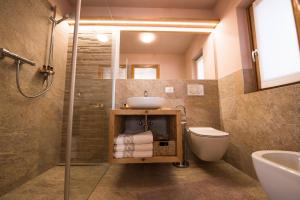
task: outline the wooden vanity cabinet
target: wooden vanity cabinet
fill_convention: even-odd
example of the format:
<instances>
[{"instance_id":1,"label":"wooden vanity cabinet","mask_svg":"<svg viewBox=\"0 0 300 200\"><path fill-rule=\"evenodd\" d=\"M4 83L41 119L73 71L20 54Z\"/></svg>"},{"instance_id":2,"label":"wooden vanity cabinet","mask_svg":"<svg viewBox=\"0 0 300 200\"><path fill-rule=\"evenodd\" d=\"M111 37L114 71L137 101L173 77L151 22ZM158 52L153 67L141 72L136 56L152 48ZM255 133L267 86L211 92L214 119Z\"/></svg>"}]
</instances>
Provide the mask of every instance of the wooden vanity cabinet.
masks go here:
<instances>
[{"instance_id":1,"label":"wooden vanity cabinet","mask_svg":"<svg viewBox=\"0 0 300 200\"><path fill-rule=\"evenodd\" d=\"M109 133L109 162L112 163L169 163L178 162L182 161L182 130L181 125L180 110L162 109L149 110L121 109L117 109L110 112ZM170 156L155 156L153 153L153 157L143 158L125 158L117 159L113 157L114 149L114 138L123 133L124 131L125 123L126 119L131 118L129 117L138 119L153 118L157 117L161 118L165 118L167 122L167 128L168 136L169 140L175 141L175 150L174 155Z\"/></svg>"}]
</instances>

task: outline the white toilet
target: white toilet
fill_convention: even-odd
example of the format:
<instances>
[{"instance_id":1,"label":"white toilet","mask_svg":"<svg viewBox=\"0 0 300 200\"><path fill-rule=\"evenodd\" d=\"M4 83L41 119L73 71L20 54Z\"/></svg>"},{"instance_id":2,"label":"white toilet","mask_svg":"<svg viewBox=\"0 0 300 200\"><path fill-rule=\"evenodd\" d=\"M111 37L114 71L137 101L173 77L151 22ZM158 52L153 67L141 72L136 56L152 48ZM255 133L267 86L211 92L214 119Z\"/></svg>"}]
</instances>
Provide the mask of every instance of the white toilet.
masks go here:
<instances>
[{"instance_id":1,"label":"white toilet","mask_svg":"<svg viewBox=\"0 0 300 200\"><path fill-rule=\"evenodd\" d=\"M220 131L213 128L207 127L191 127L189 128L190 134L190 146L193 153L200 159L206 161L216 161L221 159L225 153L227 149L229 142L229 134L225 132Z\"/></svg>"}]
</instances>

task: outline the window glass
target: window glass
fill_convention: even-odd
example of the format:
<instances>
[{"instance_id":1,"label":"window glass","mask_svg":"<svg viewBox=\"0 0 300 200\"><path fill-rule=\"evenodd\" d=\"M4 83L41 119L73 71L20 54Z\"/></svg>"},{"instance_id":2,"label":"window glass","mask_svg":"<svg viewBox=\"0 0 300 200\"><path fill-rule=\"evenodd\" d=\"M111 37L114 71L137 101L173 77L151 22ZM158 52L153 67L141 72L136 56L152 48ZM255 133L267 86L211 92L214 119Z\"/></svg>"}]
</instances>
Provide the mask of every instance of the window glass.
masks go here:
<instances>
[{"instance_id":1,"label":"window glass","mask_svg":"<svg viewBox=\"0 0 300 200\"><path fill-rule=\"evenodd\" d=\"M258 67L260 83L260 88L266 88L300 81L300 57L299 44L292 2L291 0L258 0L253 3L253 17L252 25L255 31L255 46L258 60L256 60Z\"/></svg>"},{"instance_id":2,"label":"window glass","mask_svg":"<svg viewBox=\"0 0 300 200\"><path fill-rule=\"evenodd\" d=\"M134 68L134 79L156 79L157 75L156 68Z\"/></svg>"},{"instance_id":3,"label":"window glass","mask_svg":"<svg viewBox=\"0 0 300 200\"><path fill-rule=\"evenodd\" d=\"M196 60L197 70L197 79L199 80L203 80L204 78L204 63L203 56L202 56Z\"/></svg>"},{"instance_id":4,"label":"window glass","mask_svg":"<svg viewBox=\"0 0 300 200\"><path fill-rule=\"evenodd\" d=\"M150 80L159 79L160 77L160 66L157 64L133 64L131 70L131 78L134 79L139 79Z\"/></svg>"}]
</instances>

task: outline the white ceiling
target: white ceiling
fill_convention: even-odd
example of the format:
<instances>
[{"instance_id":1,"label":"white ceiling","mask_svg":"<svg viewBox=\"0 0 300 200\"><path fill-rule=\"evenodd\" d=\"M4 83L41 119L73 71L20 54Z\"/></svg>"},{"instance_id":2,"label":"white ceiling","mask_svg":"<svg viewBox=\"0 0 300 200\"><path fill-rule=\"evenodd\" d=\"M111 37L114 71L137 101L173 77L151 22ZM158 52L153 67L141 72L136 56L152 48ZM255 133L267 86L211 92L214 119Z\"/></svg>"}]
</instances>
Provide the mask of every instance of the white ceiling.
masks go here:
<instances>
[{"instance_id":1,"label":"white ceiling","mask_svg":"<svg viewBox=\"0 0 300 200\"><path fill-rule=\"evenodd\" d=\"M199 34L193 33L188 33L166 32L155 32L156 40L152 43L148 44L142 43L139 39L139 35L142 32L121 31L121 44L120 49L121 53L127 53L160 54L184 54L187 50L195 37L195 36ZM202 34L204 38L207 35Z\"/></svg>"},{"instance_id":2,"label":"white ceiling","mask_svg":"<svg viewBox=\"0 0 300 200\"><path fill-rule=\"evenodd\" d=\"M217 1L218 0L83 0L82 2L82 6L96 6L103 7L107 6L114 7L135 7L154 8L170 8L191 9L212 9L215 5ZM71 4L74 5L76 1L77 0L70 0Z\"/></svg>"}]
</instances>

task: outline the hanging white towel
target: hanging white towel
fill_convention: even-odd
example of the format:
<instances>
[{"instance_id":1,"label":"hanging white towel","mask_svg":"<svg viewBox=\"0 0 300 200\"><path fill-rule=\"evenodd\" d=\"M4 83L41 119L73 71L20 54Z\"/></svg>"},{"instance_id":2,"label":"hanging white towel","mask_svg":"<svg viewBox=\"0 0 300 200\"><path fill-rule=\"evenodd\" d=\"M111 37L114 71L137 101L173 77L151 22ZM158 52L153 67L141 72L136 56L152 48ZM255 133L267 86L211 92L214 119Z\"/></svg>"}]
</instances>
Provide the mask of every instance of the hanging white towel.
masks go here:
<instances>
[{"instance_id":1,"label":"hanging white towel","mask_svg":"<svg viewBox=\"0 0 300 200\"><path fill-rule=\"evenodd\" d=\"M150 144L119 144L114 146L114 151L152 151L153 149L153 143L148 143Z\"/></svg>"},{"instance_id":2,"label":"hanging white towel","mask_svg":"<svg viewBox=\"0 0 300 200\"><path fill-rule=\"evenodd\" d=\"M151 131L146 131L146 132L135 134L122 134L115 138L114 143L117 144L146 144L153 143L153 135Z\"/></svg>"},{"instance_id":3,"label":"hanging white towel","mask_svg":"<svg viewBox=\"0 0 300 200\"><path fill-rule=\"evenodd\" d=\"M153 151L118 151L114 153L114 157L118 159L121 158L141 158L152 157L153 155Z\"/></svg>"}]
</instances>

